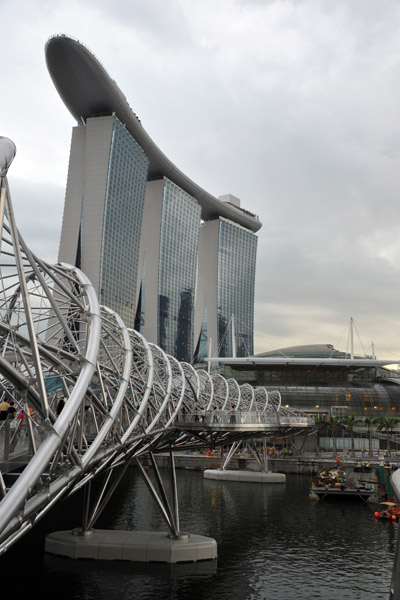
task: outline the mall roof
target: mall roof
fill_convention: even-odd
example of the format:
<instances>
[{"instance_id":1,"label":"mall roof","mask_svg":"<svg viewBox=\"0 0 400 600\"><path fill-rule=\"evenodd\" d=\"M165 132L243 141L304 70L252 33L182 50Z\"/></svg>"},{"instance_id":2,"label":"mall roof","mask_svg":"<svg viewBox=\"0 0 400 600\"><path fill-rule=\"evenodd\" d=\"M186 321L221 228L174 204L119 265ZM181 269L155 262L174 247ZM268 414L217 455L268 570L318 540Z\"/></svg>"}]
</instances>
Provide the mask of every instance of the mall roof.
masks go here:
<instances>
[{"instance_id":1,"label":"mall roof","mask_svg":"<svg viewBox=\"0 0 400 600\"><path fill-rule=\"evenodd\" d=\"M46 61L49 72L55 86L66 106L78 123L84 122L90 117L115 114L144 151L149 159L149 179L165 176L196 199L202 207L202 219L208 220L221 216L234 222L254 232L258 231L262 225L258 218L250 212L229 203L222 202L201 188L180 171L160 150L145 131L140 121L130 107L126 98L116 83L108 74L96 57L80 42L64 35L57 35L50 38L45 46Z\"/></svg>"},{"instance_id":2,"label":"mall roof","mask_svg":"<svg viewBox=\"0 0 400 600\"><path fill-rule=\"evenodd\" d=\"M287 347L282 348L257 354L256 358L269 357L279 357L281 356L295 358L351 358L350 352L346 352L338 350L331 344L320 344L306 344ZM365 358L365 356L355 356L355 358Z\"/></svg>"},{"instance_id":3,"label":"mall roof","mask_svg":"<svg viewBox=\"0 0 400 600\"><path fill-rule=\"evenodd\" d=\"M238 358L227 357L225 358L208 358L208 362L219 362L224 364L241 365L276 365L321 366L364 367L372 367L376 368L394 364L399 364L400 362L392 358L390 359L380 360L359 356L350 357L350 353L341 351L334 348L333 344L305 344L303 345L291 346L263 353L253 356Z\"/></svg>"},{"instance_id":4,"label":"mall roof","mask_svg":"<svg viewBox=\"0 0 400 600\"><path fill-rule=\"evenodd\" d=\"M400 360L387 359L383 360L360 358L351 359L339 358L309 358L287 357L283 356L277 357L259 357L251 356L249 357L234 358L230 357L210 357L205 359L207 362L225 364L235 366L271 366L275 365L308 366L329 366L331 367L338 366L350 368L355 367L361 367L365 368L372 367L382 367L394 364L400 364Z\"/></svg>"}]
</instances>

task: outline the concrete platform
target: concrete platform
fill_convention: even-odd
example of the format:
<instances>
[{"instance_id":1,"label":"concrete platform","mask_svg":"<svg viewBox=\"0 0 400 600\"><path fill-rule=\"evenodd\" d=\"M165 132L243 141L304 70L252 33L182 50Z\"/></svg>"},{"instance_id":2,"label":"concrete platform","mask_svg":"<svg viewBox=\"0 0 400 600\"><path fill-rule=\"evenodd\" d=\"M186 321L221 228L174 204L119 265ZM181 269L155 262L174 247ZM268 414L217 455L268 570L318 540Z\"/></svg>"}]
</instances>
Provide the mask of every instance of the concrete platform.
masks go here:
<instances>
[{"instance_id":1,"label":"concrete platform","mask_svg":"<svg viewBox=\"0 0 400 600\"><path fill-rule=\"evenodd\" d=\"M204 478L218 480L249 482L262 483L286 483L286 475L281 473L265 473L253 471L235 470L228 470L208 469L204 471Z\"/></svg>"},{"instance_id":2,"label":"concrete platform","mask_svg":"<svg viewBox=\"0 0 400 600\"><path fill-rule=\"evenodd\" d=\"M88 534L82 535L75 530L50 533L45 539L45 552L74 559L119 560L138 562L151 562L172 563L193 562L217 559L217 542L212 538L194 534L185 539L171 539L166 532L125 531L119 530L94 530Z\"/></svg>"}]
</instances>

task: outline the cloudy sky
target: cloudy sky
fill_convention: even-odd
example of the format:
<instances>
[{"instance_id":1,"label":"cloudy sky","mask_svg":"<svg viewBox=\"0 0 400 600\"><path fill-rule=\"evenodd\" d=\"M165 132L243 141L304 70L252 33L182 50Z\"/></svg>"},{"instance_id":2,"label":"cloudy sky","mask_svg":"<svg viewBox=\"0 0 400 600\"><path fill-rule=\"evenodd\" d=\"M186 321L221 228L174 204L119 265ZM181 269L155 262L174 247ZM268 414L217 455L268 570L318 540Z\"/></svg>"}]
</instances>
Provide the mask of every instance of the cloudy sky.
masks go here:
<instances>
[{"instance_id":1,"label":"cloudy sky","mask_svg":"<svg viewBox=\"0 0 400 600\"><path fill-rule=\"evenodd\" d=\"M215 196L230 193L241 198L243 206L260 216L263 226L259 233L255 320L256 352L303 343L331 343L344 350L348 347L348 322L353 316L359 335L355 335L356 351L368 353L373 340L378 358L400 359L400 0L117 0L0 0L1 40L0 135L9 137L17 144L17 156L8 175L19 228L33 251L49 261L57 260L71 133L74 122L51 83L44 60L44 43L53 34L64 33L80 40L94 53L125 94L152 139L182 171Z\"/></svg>"}]
</instances>

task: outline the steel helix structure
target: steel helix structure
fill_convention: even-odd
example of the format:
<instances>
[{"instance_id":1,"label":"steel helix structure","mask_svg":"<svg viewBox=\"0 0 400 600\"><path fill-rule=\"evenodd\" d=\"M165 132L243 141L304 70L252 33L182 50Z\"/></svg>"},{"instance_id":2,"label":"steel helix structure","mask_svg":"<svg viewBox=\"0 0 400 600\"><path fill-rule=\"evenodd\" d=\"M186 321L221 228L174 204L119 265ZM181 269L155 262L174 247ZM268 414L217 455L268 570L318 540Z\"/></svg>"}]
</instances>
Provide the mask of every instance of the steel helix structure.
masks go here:
<instances>
[{"instance_id":1,"label":"steel helix structure","mask_svg":"<svg viewBox=\"0 0 400 600\"><path fill-rule=\"evenodd\" d=\"M152 450L223 444L239 437L274 431L295 430L310 426L310 419L292 411L282 411L279 394L237 382L178 361L125 325L119 315L109 308L100 306L93 285L79 268L64 264L50 265L36 256L26 245L16 226L7 178L8 169L15 155L15 145L8 138L0 138L0 401L15 407L16 419L0 421L0 554L4 552L36 523L58 500L82 487L101 473L106 473ZM232 422L232 410L237 414Z\"/></svg>"}]
</instances>

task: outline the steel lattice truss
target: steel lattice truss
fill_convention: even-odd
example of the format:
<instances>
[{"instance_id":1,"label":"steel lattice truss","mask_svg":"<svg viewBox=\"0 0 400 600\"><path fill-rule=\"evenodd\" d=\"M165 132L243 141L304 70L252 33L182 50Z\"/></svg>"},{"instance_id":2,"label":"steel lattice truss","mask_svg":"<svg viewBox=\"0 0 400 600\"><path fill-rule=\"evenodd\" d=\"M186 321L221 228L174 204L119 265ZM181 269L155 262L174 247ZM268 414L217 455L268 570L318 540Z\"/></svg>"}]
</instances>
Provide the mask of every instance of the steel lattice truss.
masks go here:
<instances>
[{"instance_id":1,"label":"steel lattice truss","mask_svg":"<svg viewBox=\"0 0 400 600\"><path fill-rule=\"evenodd\" d=\"M167 355L157 346L147 342L141 334L126 327L119 315L106 307L100 307L93 285L79 269L65 264L49 265L35 256L27 247L16 228L6 175L15 149L11 141L0 137L0 398L14 401L18 417L12 427L8 421L0 422L0 553L5 551L62 497L75 491L99 474L155 449L173 449L177 447L214 446L251 435L298 430L311 425L310 419L281 408L279 394L256 388L198 370Z\"/></svg>"}]
</instances>

